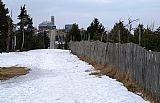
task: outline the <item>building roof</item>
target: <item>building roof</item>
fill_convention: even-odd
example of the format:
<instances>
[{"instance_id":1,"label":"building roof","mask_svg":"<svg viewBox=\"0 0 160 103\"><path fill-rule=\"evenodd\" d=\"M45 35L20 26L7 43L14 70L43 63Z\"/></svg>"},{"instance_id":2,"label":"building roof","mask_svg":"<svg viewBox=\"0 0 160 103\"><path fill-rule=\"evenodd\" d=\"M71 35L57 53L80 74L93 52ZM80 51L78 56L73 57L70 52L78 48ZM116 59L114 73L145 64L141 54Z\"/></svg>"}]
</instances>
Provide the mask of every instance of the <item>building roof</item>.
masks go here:
<instances>
[{"instance_id":1,"label":"building roof","mask_svg":"<svg viewBox=\"0 0 160 103\"><path fill-rule=\"evenodd\" d=\"M41 23L40 22L39 26L53 26L55 25L51 22L49 21L45 21Z\"/></svg>"}]
</instances>

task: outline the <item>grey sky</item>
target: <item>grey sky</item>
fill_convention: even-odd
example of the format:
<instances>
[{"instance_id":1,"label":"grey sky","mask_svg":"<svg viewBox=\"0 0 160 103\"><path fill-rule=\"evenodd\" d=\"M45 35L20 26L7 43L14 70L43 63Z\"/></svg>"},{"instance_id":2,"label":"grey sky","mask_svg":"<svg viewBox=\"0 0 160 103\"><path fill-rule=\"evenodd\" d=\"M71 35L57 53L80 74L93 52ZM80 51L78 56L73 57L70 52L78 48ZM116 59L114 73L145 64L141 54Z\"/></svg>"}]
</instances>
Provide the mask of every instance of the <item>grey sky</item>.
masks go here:
<instances>
[{"instance_id":1,"label":"grey sky","mask_svg":"<svg viewBox=\"0 0 160 103\"><path fill-rule=\"evenodd\" d=\"M141 20L136 24L141 23L142 23L146 25L151 25L154 21L156 26L160 26L160 12L159 14L160 8L160 0L3 0L6 5L9 9L13 11L13 18L16 24L17 20L17 15L19 14L21 5L25 4L29 14L33 17L34 22L34 26L36 26L43 21L50 20L50 16L55 16L55 22L57 27L60 28L64 28L64 24L78 23L80 27L82 27L86 28L90 24L94 17L98 18L103 24L106 27L110 29L119 19L124 20L126 24L127 22L128 17L132 16L132 20L133 19L139 18Z\"/></svg>"}]
</instances>

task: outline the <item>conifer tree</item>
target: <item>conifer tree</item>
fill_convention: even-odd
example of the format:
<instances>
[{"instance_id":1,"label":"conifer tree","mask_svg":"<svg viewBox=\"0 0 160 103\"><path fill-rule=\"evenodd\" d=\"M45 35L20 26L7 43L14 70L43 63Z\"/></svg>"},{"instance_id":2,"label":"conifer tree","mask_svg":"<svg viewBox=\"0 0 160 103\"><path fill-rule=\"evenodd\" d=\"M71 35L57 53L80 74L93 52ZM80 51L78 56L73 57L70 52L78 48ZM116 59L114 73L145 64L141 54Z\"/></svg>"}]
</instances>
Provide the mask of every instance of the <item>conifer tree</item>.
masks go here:
<instances>
[{"instance_id":1,"label":"conifer tree","mask_svg":"<svg viewBox=\"0 0 160 103\"><path fill-rule=\"evenodd\" d=\"M124 43L131 42L132 38L133 38L131 34L128 29L126 29L122 21L120 21L114 25L113 30L112 28L109 34L110 42L119 43L117 42Z\"/></svg>"},{"instance_id":2,"label":"conifer tree","mask_svg":"<svg viewBox=\"0 0 160 103\"><path fill-rule=\"evenodd\" d=\"M73 24L72 28L71 29L67 35L67 36L68 41L67 39L68 43L70 40L75 41L80 41L81 39L80 31L77 24Z\"/></svg>"},{"instance_id":3,"label":"conifer tree","mask_svg":"<svg viewBox=\"0 0 160 103\"><path fill-rule=\"evenodd\" d=\"M105 29L103 25L102 26L102 22L101 24L97 18L95 18L87 29L88 38L91 40L100 40L102 36L105 31Z\"/></svg>"},{"instance_id":4,"label":"conifer tree","mask_svg":"<svg viewBox=\"0 0 160 103\"><path fill-rule=\"evenodd\" d=\"M33 46L33 42L34 30L32 18L29 16L28 15L27 25L27 29L26 27L24 38L25 36L24 44L24 48L28 50L35 48Z\"/></svg>"},{"instance_id":5,"label":"conifer tree","mask_svg":"<svg viewBox=\"0 0 160 103\"><path fill-rule=\"evenodd\" d=\"M20 19L19 23L16 24L21 28L19 28L20 36L21 40L20 38L21 42L21 46L20 49L22 50L24 45L25 39L25 28L27 27L28 23L29 18L28 20L29 17L27 13L27 11L25 5L20 7L22 8L20 9L21 11L19 15L18 16L19 21Z\"/></svg>"},{"instance_id":6,"label":"conifer tree","mask_svg":"<svg viewBox=\"0 0 160 103\"><path fill-rule=\"evenodd\" d=\"M9 51L10 43L11 29L12 21L8 14L9 12L8 8L5 8L5 4L2 4L4 3L0 0L0 51L7 51L8 52Z\"/></svg>"}]
</instances>

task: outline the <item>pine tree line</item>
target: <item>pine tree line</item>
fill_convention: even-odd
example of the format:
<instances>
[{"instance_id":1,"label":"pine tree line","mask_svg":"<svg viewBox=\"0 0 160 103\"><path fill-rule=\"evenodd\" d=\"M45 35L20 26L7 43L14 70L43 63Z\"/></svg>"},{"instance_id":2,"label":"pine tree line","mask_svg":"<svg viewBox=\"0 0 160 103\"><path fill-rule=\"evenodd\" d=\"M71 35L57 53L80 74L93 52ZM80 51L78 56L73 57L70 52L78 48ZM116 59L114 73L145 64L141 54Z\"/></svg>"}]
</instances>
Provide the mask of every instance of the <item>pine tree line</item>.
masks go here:
<instances>
[{"instance_id":1,"label":"pine tree line","mask_svg":"<svg viewBox=\"0 0 160 103\"><path fill-rule=\"evenodd\" d=\"M0 51L2 51L6 50L8 52L9 43L10 31L9 29L11 28L11 19L8 13L9 13L9 11L6 7L5 9L5 4L2 4L4 3L0 0L0 48L1 46Z\"/></svg>"},{"instance_id":2,"label":"pine tree line","mask_svg":"<svg viewBox=\"0 0 160 103\"><path fill-rule=\"evenodd\" d=\"M18 50L22 51L24 50L39 49L48 48L49 44L49 39L47 35L39 33L40 34L35 34L35 28L33 26L33 20L31 16L28 13L25 5L21 6L20 11L20 15L19 13L18 18L19 22L16 24L13 24L12 18L10 17L8 7L7 9L1 0L0 1L0 52L6 52ZM13 29L15 29L14 26L18 27L18 29L14 31Z\"/></svg>"},{"instance_id":3,"label":"pine tree line","mask_svg":"<svg viewBox=\"0 0 160 103\"><path fill-rule=\"evenodd\" d=\"M123 21L118 21L120 22L115 23L114 27L109 31L106 31L104 26L99 21L97 18L94 18L94 19L88 27L86 31L84 31L84 34L79 33L78 25L73 25L72 29L71 29L67 35L67 42L71 41L70 40L74 41L89 40L93 41L98 40L103 42L120 43L130 43L130 42L138 44L148 50L156 51L160 52L160 27L155 30L152 29L154 28L149 28L148 25L146 29L143 24L139 24L135 29L131 28L131 25L128 29L127 27L124 23ZM131 29L133 29L133 31L131 34ZM78 39L73 39L76 38Z\"/></svg>"},{"instance_id":4,"label":"pine tree line","mask_svg":"<svg viewBox=\"0 0 160 103\"><path fill-rule=\"evenodd\" d=\"M155 30L151 28L147 27L145 28L143 24L139 24L136 28L135 27L132 34L131 31L131 25L128 29L123 21L118 21L120 22L115 23L114 27L109 31L106 31L104 26L99 21L96 17L94 19L88 27L82 34L80 30L79 29L78 24L73 24L72 28L69 32L66 37L66 43L70 41L71 40L73 41L90 40L92 41L97 40L104 42L121 43L127 43L132 42L138 44L148 50L156 51L160 52L160 27ZM31 16L28 13L25 5L20 8L21 12L18 16L19 22L16 24L18 28L18 30L14 31L13 29L14 25L12 20L9 14L9 10L5 6L5 4L3 4L2 0L0 0L0 52L5 51L7 52L17 50L26 50L37 49L48 48L49 46L49 39L46 33L43 33L35 34L35 29L33 26L33 20Z\"/></svg>"}]
</instances>

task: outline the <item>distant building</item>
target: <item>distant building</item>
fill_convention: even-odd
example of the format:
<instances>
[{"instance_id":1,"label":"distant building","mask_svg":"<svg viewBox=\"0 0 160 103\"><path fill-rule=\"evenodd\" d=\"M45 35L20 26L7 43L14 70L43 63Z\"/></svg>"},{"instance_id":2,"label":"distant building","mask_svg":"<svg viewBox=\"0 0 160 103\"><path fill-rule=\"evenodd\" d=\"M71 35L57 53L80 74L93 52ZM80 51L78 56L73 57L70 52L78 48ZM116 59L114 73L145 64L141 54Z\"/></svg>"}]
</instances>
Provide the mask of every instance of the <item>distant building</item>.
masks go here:
<instances>
[{"instance_id":1,"label":"distant building","mask_svg":"<svg viewBox=\"0 0 160 103\"><path fill-rule=\"evenodd\" d=\"M38 33L42 33L42 35L45 31L46 32L48 37L49 37L50 41L50 44L49 48L52 49L58 49L56 48L60 49L64 49L65 42L66 32L70 32L68 31L72 28L72 24L65 25L65 29L56 29L54 16L51 16L51 21L45 21L41 23L40 22L38 29L39 27Z\"/></svg>"},{"instance_id":2,"label":"distant building","mask_svg":"<svg viewBox=\"0 0 160 103\"><path fill-rule=\"evenodd\" d=\"M65 27L65 32L69 32L72 28L73 24L66 24Z\"/></svg>"},{"instance_id":3,"label":"distant building","mask_svg":"<svg viewBox=\"0 0 160 103\"><path fill-rule=\"evenodd\" d=\"M51 30L56 29L54 18L54 16L51 16L51 21L45 21L41 23L40 23L38 27L40 31Z\"/></svg>"},{"instance_id":4,"label":"distant building","mask_svg":"<svg viewBox=\"0 0 160 103\"><path fill-rule=\"evenodd\" d=\"M56 29L54 16L51 16L51 20L49 21L45 21L39 24L38 29L39 27L38 33L42 33L42 35L45 31L46 32L50 40L50 47L48 48L53 49L55 48L54 44L55 46L55 37L57 33L56 34Z\"/></svg>"}]
</instances>

